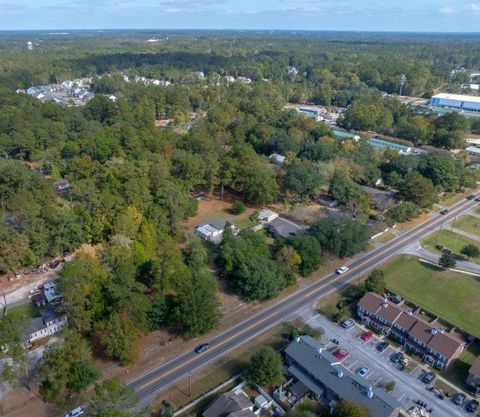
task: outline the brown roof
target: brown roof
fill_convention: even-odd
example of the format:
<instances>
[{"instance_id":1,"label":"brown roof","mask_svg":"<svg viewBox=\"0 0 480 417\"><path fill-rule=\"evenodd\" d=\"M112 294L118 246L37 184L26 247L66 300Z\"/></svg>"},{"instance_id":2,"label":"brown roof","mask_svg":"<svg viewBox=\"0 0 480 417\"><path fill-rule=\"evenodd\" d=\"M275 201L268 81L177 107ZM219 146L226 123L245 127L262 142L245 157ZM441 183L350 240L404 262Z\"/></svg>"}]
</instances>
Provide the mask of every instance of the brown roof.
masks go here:
<instances>
[{"instance_id":1,"label":"brown roof","mask_svg":"<svg viewBox=\"0 0 480 417\"><path fill-rule=\"evenodd\" d=\"M32 297L32 301L36 303L46 302L47 300L45 295L42 291L41 293L34 294Z\"/></svg>"},{"instance_id":2,"label":"brown roof","mask_svg":"<svg viewBox=\"0 0 480 417\"><path fill-rule=\"evenodd\" d=\"M416 317L407 313L403 313L396 321L396 323L400 325L401 327L407 331L411 331L410 330L415 324L418 320Z\"/></svg>"},{"instance_id":3,"label":"brown roof","mask_svg":"<svg viewBox=\"0 0 480 417\"><path fill-rule=\"evenodd\" d=\"M439 331L432 337L428 344L428 346L437 352L443 354L447 358L451 358L464 343L460 340L448 334Z\"/></svg>"},{"instance_id":4,"label":"brown roof","mask_svg":"<svg viewBox=\"0 0 480 417\"><path fill-rule=\"evenodd\" d=\"M469 374L470 374L478 378L480 378L480 355L475 361L469 370Z\"/></svg>"},{"instance_id":5,"label":"brown roof","mask_svg":"<svg viewBox=\"0 0 480 417\"><path fill-rule=\"evenodd\" d=\"M359 301L358 305L384 319L389 323L393 323L399 317L402 312L402 309L391 303L387 301L386 308L384 304L385 299L379 295L374 293L369 292Z\"/></svg>"},{"instance_id":6,"label":"brown roof","mask_svg":"<svg viewBox=\"0 0 480 417\"><path fill-rule=\"evenodd\" d=\"M368 292L362 298L358 303L358 306L363 308L364 309L373 313L375 313L381 306L383 299L378 295L374 293Z\"/></svg>"},{"instance_id":7,"label":"brown roof","mask_svg":"<svg viewBox=\"0 0 480 417\"><path fill-rule=\"evenodd\" d=\"M429 324L425 322L418 319L414 325L409 332L410 336L414 337L422 341L427 344L429 344L428 343L432 336L432 327L428 325Z\"/></svg>"}]
</instances>

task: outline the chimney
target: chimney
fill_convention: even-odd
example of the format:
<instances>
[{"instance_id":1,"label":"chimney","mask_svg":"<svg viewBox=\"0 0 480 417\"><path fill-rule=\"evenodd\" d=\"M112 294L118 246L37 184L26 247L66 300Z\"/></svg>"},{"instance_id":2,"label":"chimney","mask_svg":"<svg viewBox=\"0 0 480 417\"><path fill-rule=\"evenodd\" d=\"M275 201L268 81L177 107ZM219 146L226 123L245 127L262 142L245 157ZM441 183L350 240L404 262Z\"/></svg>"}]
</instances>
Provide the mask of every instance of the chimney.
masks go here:
<instances>
[{"instance_id":1,"label":"chimney","mask_svg":"<svg viewBox=\"0 0 480 417\"><path fill-rule=\"evenodd\" d=\"M298 343L300 343L300 337L298 336L295 337L295 342Z\"/></svg>"},{"instance_id":2,"label":"chimney","mask_svg":"<svg viewBox=\"0 0 480 417\"><path fill-rule=\"evenodd\" d=\"M366 394L369 399L372 399L373 397L373 390L372 386L368 386L367 393L368 394Z\"/></svg>"},{"instance_id":3,"label":"chimney","mask_svg":"<svg viewBox=\"0 0 480 417\"><path fill-rule=\"evenodd\" d=\"M432 336L433 335L437 334L438 330L437 328L432 328L431 331Z\"/></svg>"},{"instance_id":4,"label":"chimney","mask_svg":"<svg viewBox=\"0 0 480 417\"><path fill-rule=\"evenodd\" d=\"M342 369L340 367L339 369L338 367L337 372L336 374L338 378L342 378L344 374Z\"/></svg>"}]
</instances>

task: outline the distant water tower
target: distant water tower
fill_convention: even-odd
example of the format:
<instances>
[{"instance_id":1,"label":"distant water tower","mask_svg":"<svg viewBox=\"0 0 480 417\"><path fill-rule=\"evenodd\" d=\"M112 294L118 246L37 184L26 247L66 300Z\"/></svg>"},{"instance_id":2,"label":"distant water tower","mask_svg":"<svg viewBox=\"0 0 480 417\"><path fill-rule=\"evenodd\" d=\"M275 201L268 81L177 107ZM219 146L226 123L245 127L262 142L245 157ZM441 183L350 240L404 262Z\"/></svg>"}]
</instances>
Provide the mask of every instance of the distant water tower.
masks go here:
<instances>
[{"instance_id":1,"label":"distant water tower","mask_svg":"<svg viewBox=\"0 0 480 417\"><path fill-rule=\"evenodd\" d=\"M33 43L30 41L28 41L27 44L27 49L29 50L33 50Z\"/></svg>"}]
</instances>

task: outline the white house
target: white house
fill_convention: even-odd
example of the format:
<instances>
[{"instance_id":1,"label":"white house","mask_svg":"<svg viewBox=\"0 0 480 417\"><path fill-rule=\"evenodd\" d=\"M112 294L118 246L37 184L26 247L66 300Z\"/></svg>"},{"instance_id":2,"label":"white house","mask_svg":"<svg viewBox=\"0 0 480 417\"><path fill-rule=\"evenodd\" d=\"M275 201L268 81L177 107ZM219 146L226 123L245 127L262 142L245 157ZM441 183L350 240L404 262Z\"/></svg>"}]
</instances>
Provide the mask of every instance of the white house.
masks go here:
<instances>
[{"instance_id":1,"label":"white house","mask_svg":"<svg viewBox=\"0 0 480 417\"><path fill-rule=\"evenodd\" d=\"M262 209L264 210L261 210L258 216L258 220L262 223L269 223L275 219L279 217L278 213L272 211L267 209Z\"/></svg>"},{"instance_id":2,"label":"white house","mask_svg":"<svg viewBox=\"0 0 480 417\"><path fill-rule=\"evenodd\" d=\"M270 162L276 165L283 165L284 161L285 163L286 158L285 156L275 153L274 153L269 156L269 158Z\"/></svg>"},{"instance_id":3,"label":"white house","mask_svg":"<svg viewBox=\"0 0 480 417\"><path fill-rule=\"evenodd\" d=\"M210 241L214 243L220 243L225 229L226 225L229 224L234 234L237 234L239 231L237 227L226 219L224 218L218 218L209 221L209 222L201 224L197 227L196 232L199 236L206 240Z\"/></svg>"},{"instance_id":4,"label":"white house","mask_svg":"<svg viewBox=\"0 0 480 417\"><path fill-rule=\"evenodd\" d=\"M65 314L58 312L54 307L48 307L39 311L41 316L42 317L37 317L32 320L30 326L25 335L25 342L30 345L33 341L41 339L60 332L67 324L67 320Z\"/></svg>"}]
</instances>

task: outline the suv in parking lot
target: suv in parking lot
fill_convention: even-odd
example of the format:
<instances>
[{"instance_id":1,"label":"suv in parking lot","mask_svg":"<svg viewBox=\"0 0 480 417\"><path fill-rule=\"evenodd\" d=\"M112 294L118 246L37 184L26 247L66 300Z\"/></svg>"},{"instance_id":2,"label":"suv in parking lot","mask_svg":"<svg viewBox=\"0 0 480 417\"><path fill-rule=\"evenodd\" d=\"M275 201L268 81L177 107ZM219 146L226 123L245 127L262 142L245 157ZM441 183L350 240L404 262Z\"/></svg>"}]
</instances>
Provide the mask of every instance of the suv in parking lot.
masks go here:
<instances>
[{"instance_id":1,"label":"suv in parking lot","mask_svg":"<svg viewBox=\"0 0 480 417\"><path fill-rule=\"evenodd\" d=\"M466 408L465 406L467 412L470 412L474 413L479 407L480 403L476 400L472 399L467 403Z\"/></svg>"},{"instance_id":2,"label":"suv in parking lot","mask_svg":"<svg viewBox=\"0 0 480 417\"><path fill-rule=\"evenodd\" d=\"M390 360L394 363L399 363L402 359L404 357L403 353L399 352L395 352L390 358Z\"/></svg>"},{"instance_id":3,"label":"suv in parking lot","mask_svg":"<svg viewBox=\"0 0 480 417\"><path fill-rule=\"evenodd\" d=\"M348 319L341 323L342 328L348 329L354 326L355 325L355 321L352 319Z\"/></svg>"},{"instance_id":4,"label":"suv in parking lot","mask_svg":"<svg viewBox=\"0 0 480 417\"><path fill-rule=\"evenodd\" d=\"M380 343L376 346L376 348L379 352L383 352L384 351L388 348L389 344L387 341L384 341Z\"/></svg>"},{"instance_id":5,"label":"suv in parking lot","mask_svg":"<svg viewBox=\"0 0 480 417\"><path fill-rule=\"evenodd\" d=\"M466 395L462 393L458 393L454 396L453 401L456 405L462 405L466 398Z\"/></svg>"}]
</instances>

